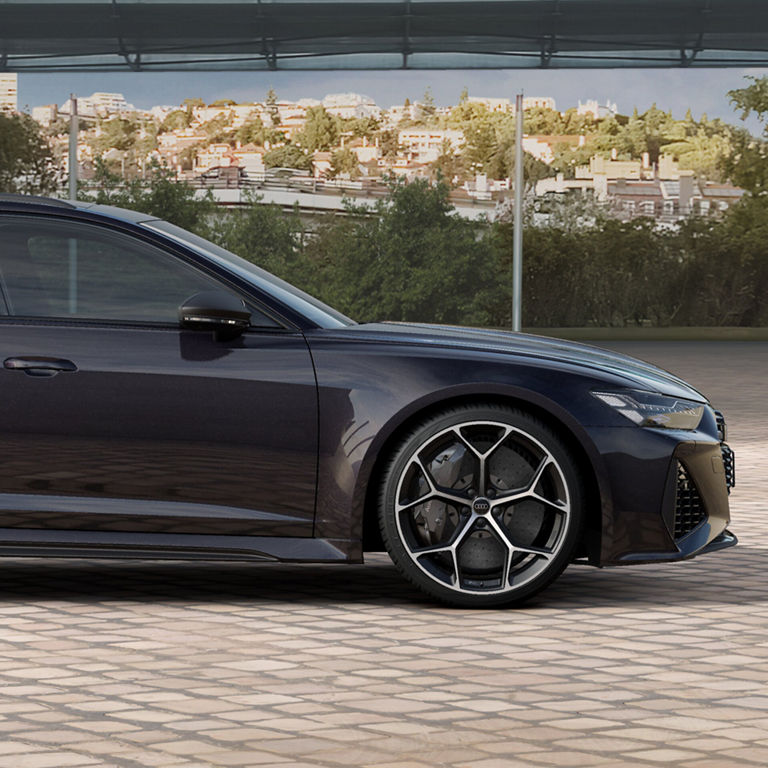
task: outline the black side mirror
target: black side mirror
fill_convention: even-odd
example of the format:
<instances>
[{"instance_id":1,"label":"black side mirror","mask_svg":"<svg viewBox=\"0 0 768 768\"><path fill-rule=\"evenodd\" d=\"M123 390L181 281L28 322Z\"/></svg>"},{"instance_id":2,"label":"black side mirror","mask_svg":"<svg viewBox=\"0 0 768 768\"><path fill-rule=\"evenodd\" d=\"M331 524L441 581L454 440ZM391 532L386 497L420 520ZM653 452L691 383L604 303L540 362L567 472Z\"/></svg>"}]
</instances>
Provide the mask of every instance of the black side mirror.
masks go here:
<instances>
[{"instance_id":1,"label":"black side mirror","mask_svg":"<svg viewBox=\"0 0 768 768\"><path fill-rule=\"evenodd\" d=\"M233 338L241 334L250 324L251 315L242 300L222 290L211 290L198 293L185 300L179 309L179 321L182 328L193 330L213 331L218 339L223 339Z\"/></svg>"}]
</instances>

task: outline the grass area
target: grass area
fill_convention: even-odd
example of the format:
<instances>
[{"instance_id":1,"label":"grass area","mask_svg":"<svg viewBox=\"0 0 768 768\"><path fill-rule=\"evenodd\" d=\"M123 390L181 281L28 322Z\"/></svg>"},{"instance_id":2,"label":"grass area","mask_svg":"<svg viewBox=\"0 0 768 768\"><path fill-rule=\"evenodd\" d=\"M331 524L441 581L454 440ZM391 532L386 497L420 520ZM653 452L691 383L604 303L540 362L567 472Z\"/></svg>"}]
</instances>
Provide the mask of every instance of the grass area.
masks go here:
<instances>
[{"instance_id":1,"label":"grass area","mask_svg":"<svg viewBox=\"0 0 768 768\"><path fill-rule=\"evenodd\" d=\"M584 327L580 328L525 328L524 332L577 341L768 341L768 327L669 327L665 328L651 327L617 327L603 328Z\"/></svg>"}]
</instances>

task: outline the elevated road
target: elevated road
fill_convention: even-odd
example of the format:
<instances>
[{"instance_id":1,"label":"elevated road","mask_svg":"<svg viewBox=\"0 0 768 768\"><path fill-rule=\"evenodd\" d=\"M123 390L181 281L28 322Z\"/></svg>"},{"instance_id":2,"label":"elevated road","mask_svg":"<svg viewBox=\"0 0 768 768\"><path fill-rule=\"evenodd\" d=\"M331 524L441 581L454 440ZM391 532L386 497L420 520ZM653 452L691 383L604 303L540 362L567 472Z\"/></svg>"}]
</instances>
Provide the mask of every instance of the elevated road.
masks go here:
<instances>
[{"instance_id":1,"label":"elevated road","mask_svg":"<svg viewBox=\"0 0 768 768\"><path fill-rule=\"evenodd\" d=\"M196 192L201 198L210 191L219 205L235 207L250 204L255 199L264 204L275 204L288 211L297 207L302 214L307 215L331 212L347 213L350 206L373 209L377 201L386 197L388 191L383 187L364 187L362 183L331 187L327 183L306 179L302 183L290 182L281 185L271 182L260 184L249 184L232 187L225 185L213 185L201 186ZM469 220L494 219L499 211L499 202L492 200L477 200L465 195L451 193L450 201L459 215Z\"/></svg>"}]
</instances>

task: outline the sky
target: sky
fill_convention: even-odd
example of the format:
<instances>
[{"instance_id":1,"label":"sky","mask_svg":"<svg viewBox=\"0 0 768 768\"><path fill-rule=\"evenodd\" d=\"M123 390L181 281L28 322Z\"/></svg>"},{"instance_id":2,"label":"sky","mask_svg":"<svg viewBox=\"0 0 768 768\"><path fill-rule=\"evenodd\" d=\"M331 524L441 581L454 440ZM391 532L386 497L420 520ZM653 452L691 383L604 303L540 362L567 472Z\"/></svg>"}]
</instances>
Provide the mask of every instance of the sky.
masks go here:
<instances>
[{"instance_id":1,"label":"sky","mask_svg":"<svg viewBox=\"0 0 768 768\"><path fill-rule=\"evenodd\" d=\"M19 104L22 108L51 103L63 103L71 92L85 97L96 91L120 92L138 108L147 108L160 104L177 104L187 97L200 97L209 103L223 97L245 102L263 100L268 88L274 88L279 98L293 100L304 97L321 98L328 93L353 92L369 95L383 108L422 97L427 87L431 88L436 104L445 106L457 103L465 86L471 96L513 97L521 88L527 96L553 96L560 111L577 105L579 100L596 99L603 105L607 100L617 103L620 113L629 114L636 106L641 112L654 104L681 119L689 107L697 119L703 113L732 122L740 122L729 102L727 91L747 85L746 75L768 75L768 69L689 69L518 70L452 70L287 72L101 73L19 74ZM759 124L751 122L746 126L757 132Z\"/></svg>"}]
</instances>

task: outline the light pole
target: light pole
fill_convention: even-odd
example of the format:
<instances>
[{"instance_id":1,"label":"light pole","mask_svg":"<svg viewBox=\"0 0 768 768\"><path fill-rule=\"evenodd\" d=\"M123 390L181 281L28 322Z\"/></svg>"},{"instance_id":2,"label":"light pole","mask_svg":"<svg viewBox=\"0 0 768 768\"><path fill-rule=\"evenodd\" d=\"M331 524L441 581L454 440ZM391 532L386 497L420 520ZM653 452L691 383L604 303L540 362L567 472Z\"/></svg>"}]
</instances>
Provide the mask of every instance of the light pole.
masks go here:
<instances>
[{"instance_id":1,"label":"light pole","mask_svg":"<svg viewBox=\"0 0 768 768\"><path fill-rule=\"evenodd\" d=\"M513 314L512 331L521 332L522 273L523 195L524 176L523 169L523 92L516 95L516 140L515 163L514 195L513 248Z\"/></svg>"},{"instance_id":2,"label":"light pole","mask_svg":"<svg viewBox=\"0 0 768 768\"><path fill-rule=\"evenodd\" d=\"M73 201L77 199L77 155L78 131L78 118L77 99L75 95L71 93L70 98L70 116L69 139L69 178L68 182L69 199Z\"/></svg>"}]
</instances>

